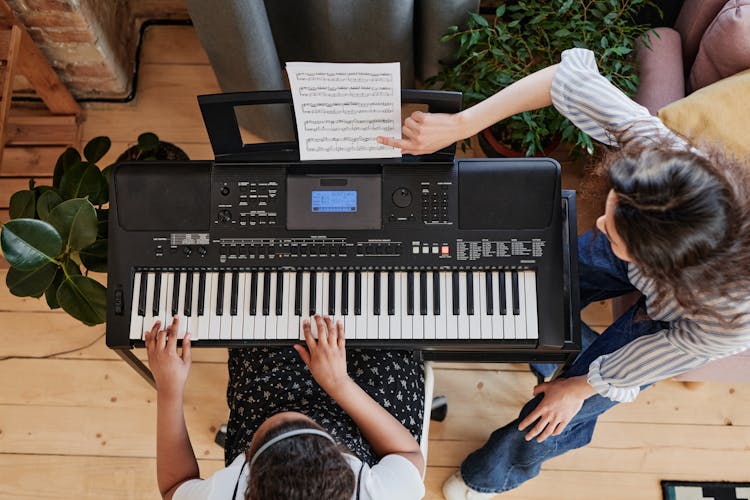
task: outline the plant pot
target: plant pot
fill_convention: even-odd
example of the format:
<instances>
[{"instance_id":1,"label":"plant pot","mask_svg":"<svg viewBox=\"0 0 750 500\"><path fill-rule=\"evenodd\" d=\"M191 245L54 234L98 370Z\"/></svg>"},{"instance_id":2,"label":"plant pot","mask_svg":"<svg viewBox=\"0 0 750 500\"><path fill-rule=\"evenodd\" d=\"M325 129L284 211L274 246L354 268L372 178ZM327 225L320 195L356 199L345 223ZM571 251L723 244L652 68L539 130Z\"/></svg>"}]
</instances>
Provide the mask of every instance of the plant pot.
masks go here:
<instances>
[{"instance_id":1,"label":"plant pot","mask_svg":"<svg viewBox=\"0 0 750 500\"><path fill-rule=\"evenodd\" d=\"M152 156L159 160L179 160L184 161L189 159L188 155L179 147L169 142L160 141L155 154L147 154L143 156ZM142 153L141 148L136 144L125 150L117 159L118 162L125 161L138 160Z\"/></svg>"},{"instance_id":2,"label":"plant pot","mask_svg":"<svg viewBox=\"0 0 750 500\"><path fill-rule=\"evenodd\" d=\"M478 135L479 143L484 153L489 157L524 158L526 155L522 152L517 151L499 141L493 132L493 125L481 131ZM555 135L549 144L545 147L543 151L532 156L539 157L546 157L557 148L560 142L560 135Z\"/></svg>"}]
</instances>

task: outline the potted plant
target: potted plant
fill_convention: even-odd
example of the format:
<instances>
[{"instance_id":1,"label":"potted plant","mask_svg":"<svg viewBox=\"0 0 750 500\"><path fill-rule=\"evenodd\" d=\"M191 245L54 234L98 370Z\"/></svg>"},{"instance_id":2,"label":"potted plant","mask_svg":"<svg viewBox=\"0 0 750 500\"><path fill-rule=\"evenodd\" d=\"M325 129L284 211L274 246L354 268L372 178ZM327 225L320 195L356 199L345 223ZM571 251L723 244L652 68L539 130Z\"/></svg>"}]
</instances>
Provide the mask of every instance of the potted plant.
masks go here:
<instances>
[{"instance_id":1,"label":"potted plant","mask_svg":"<svg viewBox=\"0 0 750 500\"><path fill-rule=\"evenodd\" d=\"M465 30L453 25L441 41L457 43L458 49L453 62L444 66L440 73L427 81L444 89L463 92L465 106L470 106L494 94L499 90L536 71L559 62L562 51L572 47L588 48L594 51L601 73L630 95L636 91L638 80L635 62L633 56L638 37L647 33L650 27L636 24L633 18L642 7L653 4L648 0L612 0L597 2L585 0L553 0L545 1L506 3L498 6L491 20L471 12ZM551 106L513 116L480 133L481 142L497 147L498 143L506 145L520 155L533 156L541 153L561 140L571 143L574 154L584 150L593 153L593 141Z\"/></svg>"},{"instance_id":2,"label":"potted plant","mask_svg":"<svg viewBox=\"0 0 750 500\"><path fill-rule=\"evenodd\" d=\"M106 322L106 288L98 281L89 276L89 272L106 272L107 256L107 231L109 183L109 167L102 170L97 164L111 148L110 138L101 136L88 141L83 150L83 157L75 148L68 148L59 156L54 170L52 186L35 186L33 179L29 183L29 189L15 192L10 199L10 220L3 224L0 239L3 254L11 266L6 277L6 284L13 295L20 296L45 297L50 309L61 308L88 326ZM188 160L187 155L174 145L160 142L152 132L139 135L137 145L130 148L117 159L175 159Z\"/></svg>"}]
</instances>

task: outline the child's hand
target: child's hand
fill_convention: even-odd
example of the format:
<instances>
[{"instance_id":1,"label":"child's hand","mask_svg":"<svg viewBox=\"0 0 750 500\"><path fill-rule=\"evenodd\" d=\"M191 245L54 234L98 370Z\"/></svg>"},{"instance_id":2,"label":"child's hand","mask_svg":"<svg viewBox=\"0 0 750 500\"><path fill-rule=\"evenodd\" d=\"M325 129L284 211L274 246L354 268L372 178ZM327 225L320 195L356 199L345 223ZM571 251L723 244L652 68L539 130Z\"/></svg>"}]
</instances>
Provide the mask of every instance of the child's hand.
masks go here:
<instances>
[{"instance_id":1,"label":"child's hand","mask_svg":"<svg viewBox=\"0 0 750 500\"><path fill-rule=\"evenodd\" d=\"M348 375L346 365L345 338L342 321L337 321L335 326L330 317L315 315L314 319L316 324L317 332L317 341L313 336L309 319L303 322L303 331L306 342L306 347L298 344L294 346L303 361L308 367L315 380L330 395L338 389L347 385L351 380Z\"/></svg>"},{"instance_id":2,"label":"child's hand","mask_svg":"<svg viewBox=\"0 0 750 500\"><path fill-rule=\"evenodd\" d=\"M181 356L177 352L178 317L175 316L171 325L165 330L160 330L161 324L158 320L152 329L145 334L145 340L149 366L153 374L156 383L157 391L163 394L182 396L191 363L190 334L186 333L183 340Z\"/></svg>"}]
</instances>

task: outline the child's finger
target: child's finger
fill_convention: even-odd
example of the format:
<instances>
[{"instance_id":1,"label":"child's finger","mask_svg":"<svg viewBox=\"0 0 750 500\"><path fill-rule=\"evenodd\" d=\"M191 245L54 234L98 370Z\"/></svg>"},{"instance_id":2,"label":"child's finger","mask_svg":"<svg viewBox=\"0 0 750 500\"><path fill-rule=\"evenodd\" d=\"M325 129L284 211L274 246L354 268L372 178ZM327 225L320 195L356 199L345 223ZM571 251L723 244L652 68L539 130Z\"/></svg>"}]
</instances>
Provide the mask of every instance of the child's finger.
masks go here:
<instances>
[{"instance_id":1,"label":"child's finger","mask_svg":"<svg viewBox=\"0 0 750 500\"><path fill-rule=\"evenodd\" d=\"M337 345L337 337L338 339L337 331L334 327L332 319L327 315L322 319L324 319L326 330L328 337L328 341L331 346Z\"/></svg>"},{"instance_id":2,"label":"child's finger","mask_svg":"<svg viewBox=\"0 0 750 500\"><path fill-rule=\"evenodd\" d=\"M345 333L344 328L343 321L339 320L336 323L336 328L338 335L338 347L343 349L344 347L345 349Z\"/></svg>"},{"instance_id":3,"label":"child's finger","mask_svg":"<svg viewBox=\"0 0 750 500\"><path fill-rule=\"evenodd\" d=\"M298 353L300 357L307 367L308 365L309 367L311 359L309 351L303 346L299 344L295 344L293 347Z\"/></svg>"},{"instance_id":4,"label":"child's finger","mask_svg":"<svg viewBox=\"0 0 750 500\"><path fill-rule=\"evenodd\" d=\"M186 332L183 338L182 347L182 359L185 363L190 364L192 359L191 348L191 336L189 332Z\"/></svg>"},{"instance_id":5,"label":"child's finger","mask_svg":"<svg viewBox=\"0 0 750 500\"><path fill-rule=\"evenodd\" d=\"M303 321L303 332L305 340L307 344L307 348L313 353L317 347L316 342L312 334L311 328L311 324L308 318Z\"/></svg>"},{"instance_id":6,"label":"child's finger","mask_svg":"<svg viewBox=\"0 0 750 500\"><path fill-rule=\"evenodd\" d=\"M156 350L162 350L166 347L167 343L167 337L168 333L167 330L160 330L157 335L156 345L155 346Z\"/></svg>"},{"instance_id":7,"label":"child's finger","mask_svg":"<svg viewBox=\"0 0 750 500\"><path fill-rule=\"evenodd\" d=\"M179 323L178 316L174 316L172 323L167 329L168 333L168 337L167 346L170 352L176 352L177 342L177 338L178 324Z\"/></svg>"},{"instance_id":8,"label":"child's finger","mask_svg":"<svg viewBox=\"0 0 750 500\"><path fill-rule=\"evenodd\" d=\"M316 314L314 317L316 325L318 341L324 344L328 344L328 335L327 328L323 320L320 315Z\"/></svg>"}]
</instances>

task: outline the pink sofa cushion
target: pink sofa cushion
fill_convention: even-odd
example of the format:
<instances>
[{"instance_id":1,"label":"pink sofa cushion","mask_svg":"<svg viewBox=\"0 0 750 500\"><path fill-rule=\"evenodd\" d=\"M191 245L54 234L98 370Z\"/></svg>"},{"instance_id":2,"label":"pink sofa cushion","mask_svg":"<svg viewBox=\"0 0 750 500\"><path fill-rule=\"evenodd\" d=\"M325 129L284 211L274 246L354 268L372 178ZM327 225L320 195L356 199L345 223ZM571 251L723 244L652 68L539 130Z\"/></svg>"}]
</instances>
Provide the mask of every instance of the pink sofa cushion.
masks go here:
<instances>
[{"instance_id":1,"label":"pink sofa cushion","mask_svg":"<svg viewBox=\"0 0 750 500\"><path fill-rule=\"evenodd\" d=\"M699 50L689 76L689 90L694 91L750 67L750 0L729 0L706 30L701 40Z\"/></svg>"},{"instance_id":2,"label":"pink sofa cushion","mask_svg":"<svg viewBox=\"0 0 750 500\"><path fill-rule=\"evenodd\" d=\"M634 97L635 101L647 108L652 115L656 115L659 109L685 96L684 81L684 74L681 55L681 40L678 32L670 28L660 27L653 30L656 34L650 32L637 42L636 57L639 64L639 83L637 92Z\"/></svg>"},{"instance_id":3,"label":"pink sofa cushion","mask_svg":"<svg viewBox=\"0 0 750 500\"><path fill-rule=\"evenodd\" d=\"M697 54L702 36L706 29L725 4L727 0L686 0L681 8L678 16L675 22L674 28L679 32L682 39L683 64L686 71L691 67Z\"/></svg>"}]
</instances>

